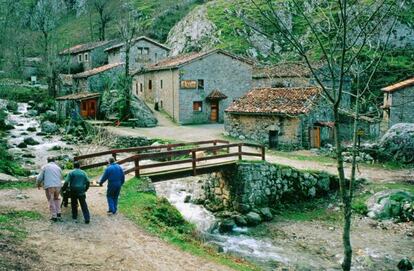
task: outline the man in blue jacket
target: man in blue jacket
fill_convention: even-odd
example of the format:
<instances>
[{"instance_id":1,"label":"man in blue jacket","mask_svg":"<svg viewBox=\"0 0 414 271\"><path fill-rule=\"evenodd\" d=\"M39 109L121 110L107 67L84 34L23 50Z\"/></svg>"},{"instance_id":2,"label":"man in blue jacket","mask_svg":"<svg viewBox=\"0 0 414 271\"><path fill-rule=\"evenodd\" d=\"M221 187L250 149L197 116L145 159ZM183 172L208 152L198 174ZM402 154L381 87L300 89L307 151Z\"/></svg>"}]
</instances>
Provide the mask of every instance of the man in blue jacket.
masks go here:
<instances>
[{"instance_id":1,"label":"man in blue jacket","mask_svg":"<svg viewBox=\"0 0 414 271\"><path fill-rule=\"evenodd\" d=\"M125 181L125 176L122 168L116 162L112 157L108 160L109 164L99 182L100 187L108 180L107 192L108 212L107 210L108 215L116 214L117 210L118 200L121 188Z\"/></svg>"}]
</instances>

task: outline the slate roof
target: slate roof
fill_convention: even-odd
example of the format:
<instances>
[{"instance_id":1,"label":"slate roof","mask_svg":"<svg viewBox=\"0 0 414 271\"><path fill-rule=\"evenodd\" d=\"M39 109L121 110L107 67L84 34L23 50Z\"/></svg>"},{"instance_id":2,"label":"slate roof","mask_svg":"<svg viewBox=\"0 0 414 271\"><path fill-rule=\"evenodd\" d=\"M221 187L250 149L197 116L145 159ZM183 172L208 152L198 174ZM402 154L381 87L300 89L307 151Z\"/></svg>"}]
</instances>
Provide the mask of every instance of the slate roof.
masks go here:
<instances>
[{"instance_id":1,"label":"slate roof","mask_svg":"<svg viewBox=\"0 0 414 271\"><path fill-rule=\"evenodd\" d=\"M92 69L84 72L78 73L73 75L73 78L85 78L101 73L116 67L124 65L124 63L111 63L113 64L109 64Z\"/></svg>"},{"instance_id":2,"label":"slate roof","mask_svg":"<svg viewBox=\"0 0 414 271\"><path fill-rule=\"evenodd\" d=\"M411 78L397 83L383 88L381 90L385 92L393 92L404 88L409 87L414 85L414 78Z\"/></svg>"},{"instance_id":3,"label":"slate roof","mask_svg":"<svg viewBox=\"0 0 414 271\"><path fill-rule=\"evenodd\" d=\"M154 64L148 66L148 68L144 71L153 71L169 69L177 68L181 66L192 62L201 58L206 57L215 53L223 54L233 58L251 65L254 64L248 60L219 49L215 49L210 51L189 53L167 58L160 61ZM141 72L140 70L136 72Z\"/></svg>"},{"instance_id":4,"label":"slate roof","mask_svg":"<svg viewBox=\"0 0 414 271\"><path fill-rule=\"evenodd\" d=\"M213 90L206 98L206 99L211 100L217 100L226 99L227 97L227 96L218 90L216 89L217 90Z\"/></svg>"},{"instance_id":5,"label":"slate roof","mask_svg":"<svg viewBox=\"0 0 414 271\"><path fill-rule=\"evenodd\" d=\"M279 78L292 77L296 77L311 78L312 74L307 64L299 62L288 62L284 63L280 63L272 66L258 67L254 67L253 74L253 78ZM312 64L315 69L319 69L322 67L322 63L314 63Z\"/></svg>"},{"instance_id":6,"label":"slate roof","mask_svg":"<svg viewBox=\"0 0 414 271\"><path fill-rule=\"evenodd\" d=\"M252 114L281 114L296 115L308 113L315 103L317 102L321 95L321 89L314 87L310 87L306 88L260 88L254 89L239 99L233 102L225 111L231 113Z\"/></svg>"},{"instance_id":7,"label":"slate roof","mask_svg":"<svg viewBox=\"0 0 414 271\"><path fill-rule=\"evenodd\" d=\"M134 38L133 41L134 43L140 40L145 40L156 45L165 49L169 51L171 49L165 45L158 42L145 36L139 36L141 37ZM116 44L104 50L105 51L109 51L120 48L126 43L122 42L117 44Z\"/></svg>"},{"instance_id":8,"label":"slate roof","mask_svg":"<svg viewBox=\"0 0 414 271\"><path fill-rule=\"evenodd\" d=\"M97 42L91 42L83 44L80 44L64 50L59 53L60 54L62 55L67 54L75 54L87 51L89 51L98 47L104 46L114 41L99 41Z\"/></svg>"},{"instance_id":9,"label":"slate roof","mask_svg":"<svg viewBox=\"0 0 414 271\"><path fill-rule=\"evenodd\" d=\"M59 97L56 98L56 100L85 100L99 97L101 93L80 92L82 93L76 93Z\"/></svg>"}]
</instances>

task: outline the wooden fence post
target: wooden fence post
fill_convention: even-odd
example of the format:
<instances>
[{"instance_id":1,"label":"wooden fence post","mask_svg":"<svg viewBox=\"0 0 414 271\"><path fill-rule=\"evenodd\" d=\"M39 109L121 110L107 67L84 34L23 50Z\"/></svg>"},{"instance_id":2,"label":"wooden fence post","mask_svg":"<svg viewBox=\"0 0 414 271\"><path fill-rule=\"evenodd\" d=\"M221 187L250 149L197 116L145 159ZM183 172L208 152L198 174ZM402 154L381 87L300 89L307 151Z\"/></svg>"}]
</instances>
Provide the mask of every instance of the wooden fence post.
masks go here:
<instances>
[{"instance_id":1,"label":"wooden fence post","mask_svg":"<svg viewBox=\"0 0 414 271\"><path fill-rule=\"evenodd\" d=\"M112 156L116 162L117 159L117 155L114 151L114 153L112 153Z\"/></svg>"},{"instance_id":2,"label":"wooden fence post","mask_svg":"<svg viewBox=\"0 0 414 271\"><path fill-rule=\"evenodd\" d=\"M193 176L196 176L196 153L193 149L192 151L192 162Z\"/></svg>"},{"instance_id":3,"label":"wooden fence post","mask_svg":"<svg viewBox=\"0 0 414 271\"><path fill-rule=\"evenodd\" d=\"M140 173L139 162L139 157L136 157L134 161L135 165L135 177L140 177Z\"/></svg>"},{"instance_id":4,"label":"wooden fence post","mask_svg":"<svg viewBox=\"0 0 414 271\"><path fill-rule=\"evenodd\" d=\"M238 148L238 159L241 160L242 160L242 148L243 144L241 143L239 143Z\"/></svg>"},{"instance_id":5,"label":"wooden fence post","mask_svg":"<svg viewBox=\"0 0 414 271\"><path fill-rule=\"evenodd\" d=\"M215 140L214 139L213 146L217 146L217 141ZM215 149L213 152L213 155L217 155L217 151Z\"/></svg>"},{"instance_id":6,"label":"wooden fence post","mask_svg":"<svg viewBox=\"0 0 414 271\"><path fill-rule=\"evenodd\" d=\"M261 148L261 153L263 162L264 161L266 160L265 157L265 146L262 145Z\"/></svg>"}]
</instances>

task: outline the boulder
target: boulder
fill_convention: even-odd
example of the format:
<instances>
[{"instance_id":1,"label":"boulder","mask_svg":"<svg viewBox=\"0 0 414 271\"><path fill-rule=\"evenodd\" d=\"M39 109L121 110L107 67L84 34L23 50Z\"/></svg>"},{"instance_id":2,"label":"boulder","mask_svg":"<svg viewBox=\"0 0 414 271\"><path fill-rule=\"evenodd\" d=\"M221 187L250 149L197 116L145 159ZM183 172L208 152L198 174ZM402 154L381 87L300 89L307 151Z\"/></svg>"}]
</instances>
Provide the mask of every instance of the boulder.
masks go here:
<instances>
[{"instance_id":1,"label":"boulder","mask_svg":"<svg viewBox=\"0 0 414 271\"><path fill-rule=\"evenodd\" d=\"M147 177L142 177L140 182L138 183L137 188L136 187L137 192L144 193L156 194L156 190L154 185L151 180Z\"/></svg>"},{"instance_id":2,"label":"boulder","mask_svg":"<svg viewBox=\"0 0 414 271\"><path fill-rule=\"evenodd\" d=\"M186 195L184 201L184 203L189 203L191 200L191 195Z\"/></svg>"},{"instance_id":3,"label":"boulder","mask_svg":"<svg viewBox=\"0 0 414 271\"><path fill-rule=\"evenodd\" d=\"M368 216L374 219L385 220L393 219L402 220L400 219L409 220L414 220L414 194L403 190L393 189L379 192L373 195L367 202Z\"/></svg>"},{"instance_id":4,"label":"boulder","mask_svg":"<svg viewBox=\"0 0 414 271\"><path fill-rule=\"evenodd\" d=\"M40 143L31 137L26 137L23 142L28 145L36 145L40 144Z\"/></svg>"},{"instance_id":5,"label":"boulder","mask_svg":"<svg viewBox=\"0 0 414 271\"><path fill-rule=\"evenodd\" d=\"M404 271L413 270L413 266L409 259L407 258L402 259L398 264L397 267L399 271Z\"/></svg>"},{"instance_id":6,"label":"boulder","mask_svg":"<svg viewBox=\"0 0 414 271\"><path fill-rule=\"evenodd\" d=\"M23 142L20 143L16 146L19 148L23 148L21 149L26 148L27 148L27 144Z\"/></svg>"},{"instance_id":7,"label":"boulder","mask_svg":"<svg viewBox=\"0 0 414 271\"><path fill-rule=\"evenodd\" d=\"M262 208L259 210L262 217L264 221L269 221L273 219L273 214L271 212L270 208L266 207L267 208Z\"/></svg>"},{"instance_id":8,"label":"boulder","mask_svg":"<svg viewBox=\"0 0 414 271\"><path fill-rule=\"evenodd\" d=\"M240 215L236 216L234 218L236 224L241 227L246 226L247 226L248 223L247 222L246 218L244 216Z\"/></svg>"},{"instance_id":9,"label":"boulder","mask_svg":"<svg viewBox=\"0 0 414 271\"><path fill-rule=\"evenodd\" d=\"M142 127L154 127L157 125L158 121L153 114L151 110L144 102L134 95L132 96L130 110L132 115L135 120L135 126Z\"/></svg>"},{"instance_id":10,"label":"boulder","mask_svg":"<svg viewBox=\"0 0 414 271\"><path fill-rule=\"evenodd\" d=\"M252 226L254 226L260 224L262 222L262 218L261 217L258 213L254 212L250 212L246 214L246 217L247 225Z\"/></svg>"},{"instance_id":11,"label":"boulder","mask_svg":"<svg viewBox=\"0 0 414 271\"><path fill-rule=\"evenodd\" d=\"M0 183L5 182L14 182L18 181L18 179L10 175L2 173L0 173Z\"/></svg>"},{"instance_id":12,"label":"boulder","mask_svg":"<svg viewBox=\"0 0 414 271\"><path fill-rule=\"evenodd\" d=\"M31 109L32 110L28 110L26 114L25 115L25 116L30 117L34 117L38 115L39 114L37 110Z\"/></svg>"},{"instance_id":13,"label":"boulder","mask_svg":"<svg viewBox=\"0 0 414 271\"><path fill-rule=\"evenodd\" d=\"M28 126L27 131L32 132L36 132L37 130L37 128L35 127L29 127Z\"/></svg>"},{"instance_id":14,"label":"boulder","mask_svg":"<svg viewBox=\"0 0 414 271\"><path fill-rule=\"evenodd\" d=\"M379 144L380 152L392 158L397 161L405 163L414 163L414 123L400 123L391 127L381 139Z\"/></svg>"},{"instance_id":15,"label":"boulder","mask_svg":"<svg viewBox=\"0 0 414 271\"><path fill-rule=\"evenodd\" d=\"M57 133L59 129L57 125L56 124L49 121L46 121L41 124L41 129L43 133L49 134L53 134Z\"/></svg>"},{"instance_id":16,"label":"boulder","mask_svg":"<svg viewBox=\"0 0 414 271\"><path fill-rule=\"evenodd\" d=\"M48 110L43 114L43 119L51 122L56 122L58 119L58 115L56 111Z\"/></svg>"},{"instance_id":17,"label":"boulder","mask_svg":"<svg viewBox=\"0 0 414 271\"><path fill-rule=\"evenodd\" d=\"M224 233L231 232L236 225L233 219L225 219L219 223L219 227L218 228L220 233Z\"/></svg>"}]
</instances>

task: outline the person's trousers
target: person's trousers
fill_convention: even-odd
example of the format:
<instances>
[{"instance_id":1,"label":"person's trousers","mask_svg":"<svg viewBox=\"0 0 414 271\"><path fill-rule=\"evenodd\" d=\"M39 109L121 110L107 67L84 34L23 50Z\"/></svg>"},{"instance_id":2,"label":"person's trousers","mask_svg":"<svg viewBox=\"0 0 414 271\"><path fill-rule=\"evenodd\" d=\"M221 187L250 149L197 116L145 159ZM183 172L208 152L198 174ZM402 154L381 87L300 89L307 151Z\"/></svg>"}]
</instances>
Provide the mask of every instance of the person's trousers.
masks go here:
<instances>
[{"instance_id":1,"label":"person's trousers","mask_svg":"<svg viewBox=\"0 0 414 271\"><path fill-rule=\"evenodd\" d=\"M108 186L107 193L108 211L114 214L117 212L118 201L119 193L120 195L121 186Z\"/></svg>"},{"instance_id":2,"label":"person's trousers","mask_svg":"<svg viewBox=\"0 0 414 271\"><path fill-rule=\"evenodd\" d=\"M90 221L90 215L86 201L86 197L85 195L81 196L79 196L76 194L71 194L71 201L72 217L73 219L77 219L78 213L78 201L80 205L83 215L85 221Z\"/></svg>"},{"instance_id":3,"label":"person's trousers","mask_svg":"<svg viewBox=\"0 0 414 271\"><path fill-rule=\"evenodd\" d=\"M56 215L61 213L60 204L60 200L59 195L60 191L60 187L50 187L45 189L46 196L48 201L50 210L52 217L52 218L56 218L58 216Z\"/></svg>"}]
</instances>

